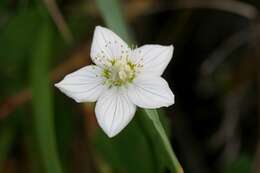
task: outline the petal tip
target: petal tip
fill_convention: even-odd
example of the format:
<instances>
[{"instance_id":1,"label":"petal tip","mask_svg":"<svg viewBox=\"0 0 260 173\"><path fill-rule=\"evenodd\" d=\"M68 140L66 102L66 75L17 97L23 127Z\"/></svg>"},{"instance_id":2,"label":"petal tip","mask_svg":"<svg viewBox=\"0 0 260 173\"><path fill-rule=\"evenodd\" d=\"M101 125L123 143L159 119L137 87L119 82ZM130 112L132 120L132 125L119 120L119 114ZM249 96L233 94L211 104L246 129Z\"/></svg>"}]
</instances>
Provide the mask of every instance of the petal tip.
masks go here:
<instances>
[{"instance_id":1,"label":"petal tip","mask_svg":"<svg viewBox=\"0 0 260 173\"><path fill-rule=\"evenodd\" d=\"M171 54L172 55L174 50L174 46L172 44L164 47L168 48L167 49L170 55Z\"/></svg>"},{"instance_id":2,"label":"petal tip","mask_svg":"<svg viewBox=\"0 0 260 173\"><path fill-rule=\"evenodd\" d=\"M102 31L106 29L108 29L102 26L98 25L95 27L95 31Z\"/></svg>"},{"instance_id":3,"label":"petal tip","mask_svg":"<svg viewBox=\"0 0 260 173\"><path fill-rule=\"evenodd\" d=\"M107 129L104 125L99 123L100 126L103 131L109 138L113 138L114 137L118 134L119 134L121 130L119 131L114 131L110 129Z\"/></svg>"},{"instance_id":4,"label":"petal tip","mask_svg":"<svg viewBox=\"0 0 260 173\"><path fill-rule=\"evenodd\" d=\"M175 102L173 101L169 103L164 107L169 107L173 105L174 105Z\"/></svg>"},{"instance_id":5,"label":"petal tip","mask_svg":"<svg viewBox=\"0 0 260 173\"><path fill-rule=\"evenodd\" d=\"M72 98L78 103L80 103L85 102L81 100L76 98Z\"/></svg>"},{"instance_id":6,"label":"petal tip","mask_svg":"<svg viewBox=\"0 0 260 173\"><path fill-rule=\"evenodd\" d=\"M174 46L173 45L169 45L169 48L172 53L173 53L174 49Z\"/></svg>"},{"instance_id":7,"label":"petal tip","mask_svg":"<svg viewBox=\"0 0 260 173\"><path fill-rule=\"evenodd\" d=\"M103 27L99 25L98 24L95 28L95 30L100 29Z\"/></svg>"},{"instance_id":8,"label":"petal tip","mask_svg":"<svg viewBox=\"0 0 260 173\"><path fill-rule=\"evenodd\" d=\"M109 138L111 138L115 137L118 133L106 133Z\"/></svg>"},{"instance_id":9,"label":"petal tip","mask_svg":"<svg viewBox=\"0 0 260 173\"><path fill-rule=\"evenodd\" d=\"M58 88L62 87L61 86L60 81L59 83L55 83L54 86Z\"/></svg>"},{"instance_id":10,"label":"petal tip","mask_svg":"<svg viewBox=\"0 0 260 173\"><path fill-rule=\"evenodd\" d=\"M175 98L174 94L172 94L169 99L169 101L167 105L165 106L167 107L172 106L175 102Z\"/></svg>"},{"instance_id":11,"label":"petal tip","mask_svg":"<svg viewBox=\"0 0 260 173\"><path fill-rule=\"evenodd\" d=\"M98 120L98 123L101 128L106 135L110 138L113 138L114 137L121 132L122 129L118 130L112 130L112 128L107 128L107 126L103 123Z\"/></svg>"}]
</instances>

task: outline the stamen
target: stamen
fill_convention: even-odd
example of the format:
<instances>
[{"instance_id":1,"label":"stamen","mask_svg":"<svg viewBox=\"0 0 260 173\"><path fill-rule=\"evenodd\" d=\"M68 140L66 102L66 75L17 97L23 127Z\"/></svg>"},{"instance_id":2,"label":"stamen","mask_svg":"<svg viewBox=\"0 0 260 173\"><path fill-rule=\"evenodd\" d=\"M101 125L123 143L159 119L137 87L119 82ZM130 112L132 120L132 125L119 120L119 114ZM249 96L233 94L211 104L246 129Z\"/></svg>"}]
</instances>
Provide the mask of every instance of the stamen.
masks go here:
<instances>
[{"instance_id":1,"label":"stamen","mask_svg":"<svg viewBox=\"0 0 260 173\"><path fill-rule=\"evenodd\" d=\"M113 86L118 86L126 85L129 83L131 83L134 79L136 75L137 69L136 70L137 65L133 63L128 59L121 56L120 55L120 59L118 59L114 58L114 59L110 61L110 66L108 66L103 70L102 75L106 79L104 83L110 87Z\"/></svg>"}]
</instances>

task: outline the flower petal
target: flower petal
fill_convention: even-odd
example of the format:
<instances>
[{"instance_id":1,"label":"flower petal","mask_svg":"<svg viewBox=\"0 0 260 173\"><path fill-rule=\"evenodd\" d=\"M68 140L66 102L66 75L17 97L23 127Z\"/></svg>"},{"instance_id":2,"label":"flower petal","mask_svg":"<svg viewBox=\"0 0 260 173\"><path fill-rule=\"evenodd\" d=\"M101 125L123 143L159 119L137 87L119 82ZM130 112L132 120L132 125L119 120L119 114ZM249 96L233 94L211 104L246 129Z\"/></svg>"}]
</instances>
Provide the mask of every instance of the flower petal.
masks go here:
<instances>
[{"instance_id":1,"label":"flower petal","mask_svg":"<svg viewBox=\"0 0 260 173\"><path fill-rule=\"evenodd\" d=\"M76 102L93 102L97 100L104 88L103 82L104 78L101 76L102 70L100 67L94 65L90 65L85 67L84 67L72 73L67 75L63 80L56 84L54 85L57 87L64 93L69 97L73 98Z\"/></svg>"},{"instance_id":2,"label":"flower petal","mask_svg":"<svg viewBox=\"0 0 260 173\"><path fill-rule=\"evenodd\" d=\"M154 45L145 45L133 50L131 57L132 57L134 62L139 64L143 66L141 71L151 74L157 75L161 76L164 71L169 63L172 57L174 48L173 47L172 45L168 46Z\"/></svg>"},{"instance_id":3,"label":"flower petal","mask_svg":"<svg viewBox=\"0 0 260 173\"><path fill-rule=\"evenodd\" d=\"M159 108L164 106L167 107L173 104L174 104L174 96L168 85L168 84L163 78L159 77L152 77L144 75L141 75L134 80L132 85L129 86L128 91L128 95L131 101L138 106L144 108Z\"/></svg>"},{"instance_id":4,"label":"flower petal","mask_svg":"<svg viewBox=\"0 0 260 173\"><path fill-rule=\"evenodd\" d=\"M130 101L127 95L127 92L122 90L121 88L110 88L101 95L96 104L95 111L98 123L104 131L109 137L113 137L119 133L132 119L134 115L136 110L136 106Z\"/></svg>"},{"instance_id":5,"label":"flower petal","mask_svg":"<svg viewBox=\"0 0 260 173\"><path fill-rule=\"evenodd\" d=\"M96 65L103 66L108 63L109 60L117 58L120 58L120 56L126 56L129 52L130 54L130 50L127 44L118 36L115 33L108 29L100 26L97 26L95 29L92 43L90 55L92 59L92 60Z\"/></svg>"}]
</instances>

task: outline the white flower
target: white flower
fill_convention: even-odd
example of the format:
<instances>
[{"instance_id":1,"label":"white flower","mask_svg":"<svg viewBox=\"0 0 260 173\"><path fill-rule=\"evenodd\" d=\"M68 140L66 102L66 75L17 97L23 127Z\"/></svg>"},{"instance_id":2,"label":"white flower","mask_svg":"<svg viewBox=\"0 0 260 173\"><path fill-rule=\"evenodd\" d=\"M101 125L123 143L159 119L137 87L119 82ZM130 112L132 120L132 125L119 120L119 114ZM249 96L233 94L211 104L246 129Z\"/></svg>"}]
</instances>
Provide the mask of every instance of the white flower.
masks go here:
<instances>
[{"instance_id":1,"label":"white flower","mask_svg":"<svg viewBox=\"0 0 260 173\"><path fill-rule=\"evenodd\" d=\"M168 107L174 103L174 96L165 80L161 76L172 57L173 51L173 46L149 45L142 46L133 50L129 48L127 44L118 36L107 28L97 26L95 29L90 55L95 65L90 65L82 68L68 75L60 82L54 85L57 87L68 96L72 98L77 102L93 102L97 101L95 109L97 120L99 124L106 134L110 137L117 135L132 119L136 110L136 106L144 108L159 108L164 106Z\"/></svg>"}]
</instances>

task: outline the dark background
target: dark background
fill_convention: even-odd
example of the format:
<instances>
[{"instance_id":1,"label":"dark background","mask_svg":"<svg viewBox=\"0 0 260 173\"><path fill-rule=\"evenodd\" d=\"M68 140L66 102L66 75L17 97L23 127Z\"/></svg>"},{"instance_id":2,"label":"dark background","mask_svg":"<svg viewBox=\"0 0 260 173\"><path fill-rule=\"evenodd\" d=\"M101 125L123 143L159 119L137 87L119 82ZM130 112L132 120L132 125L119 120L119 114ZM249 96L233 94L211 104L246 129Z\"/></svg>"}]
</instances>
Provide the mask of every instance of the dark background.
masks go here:
<instances>
[{"instance_id":1,"label":"dark background","mask_svg":"<svg viewBox=\"0 0 260 173\"><path fill-rule=\"evenodd\" d=\"M0 172L6 173L57 172L55 166L51 169L45 168L46 160L55 160L59 162L64 172L121 173L168 172L151 149L151 141L146 137L141 124L142 118L136 116L127 128L117 137L110 140L101 131L97 125L93 111L93 104L77 104L59 92L54 88L52 84L74 70L90 63L89 52L93 32L95 25L104 25L103 18L96 1L84 0L0 0L0 146ZM120 2L123 14L133 37L139 45L148 44L173 44L175 48L174 56L164 75L176 96L176 104L170 108L166 109L166 116L161 117L169 134L173 148L186 173L260 173L260 143L259 139L260 105L260 29L259 14L260 2L256 0L241 1L227 0L164 0L160 1L152 0L121 0ZM57 146L57 151L53 151L52 145ZM107 7L108 11L114 9Z\"/></svg>"}]
</instances>

